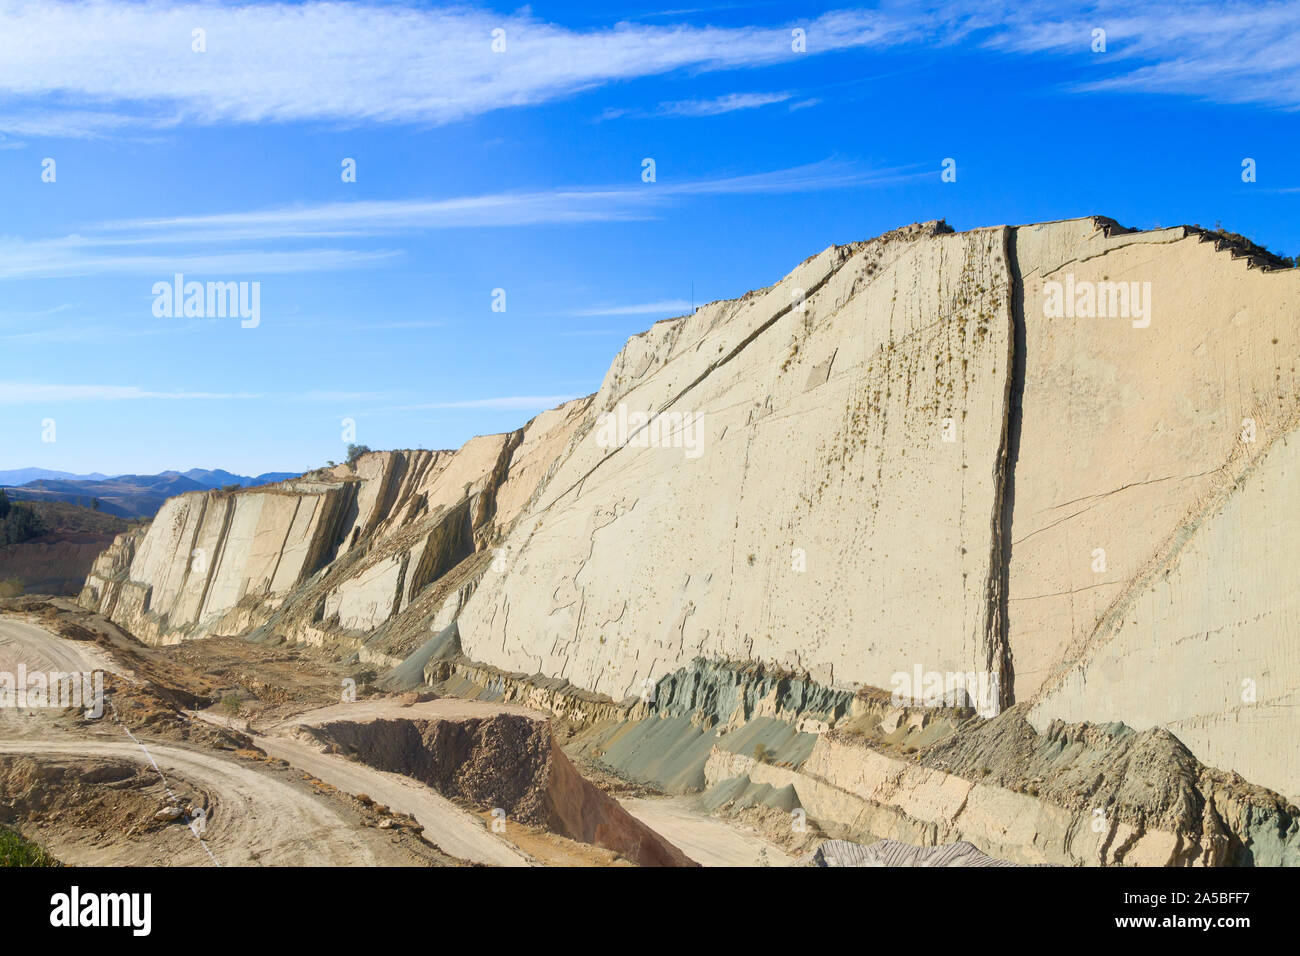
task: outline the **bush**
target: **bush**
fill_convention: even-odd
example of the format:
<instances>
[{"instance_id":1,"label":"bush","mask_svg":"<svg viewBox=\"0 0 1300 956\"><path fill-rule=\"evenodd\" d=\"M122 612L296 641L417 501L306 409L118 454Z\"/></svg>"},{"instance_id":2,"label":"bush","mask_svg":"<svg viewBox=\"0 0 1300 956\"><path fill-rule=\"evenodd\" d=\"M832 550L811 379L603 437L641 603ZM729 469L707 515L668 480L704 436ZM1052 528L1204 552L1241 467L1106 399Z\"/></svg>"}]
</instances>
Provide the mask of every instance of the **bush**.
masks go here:
<instances>
[{"instance_id":1,"label":"bush","mask_svg":"<svg viewBox=\"0 0 1300 956\"><path fill-rule=\"evenodd\" d=\"M367 446L358 444L349 444L347 450L348 453L347 462L350 466L354 466L360 457L365 454L372 452Z\"/></svg>"},{"instance_id":2,"label":"bush","mask_svg":"<svg viewBox=\"0 0 1300 956\"><path fill-rule=\"evenodd\" d=\"M226 694L220 702L220 706L223 712L231 717L238 716L242 710L242 703L238 697L234 694Z\"/></svg>"},{"instance_id":3,"label":"bush","mask_svg":"<svg viewBox=\"0 0 1300 956\"><path fill-rule=\"evenodd\" d=\"M9 598L21 596L24 592L24 587L22 581L15 578L0 581L0 598Z\"/></svg>"}]
</instances>

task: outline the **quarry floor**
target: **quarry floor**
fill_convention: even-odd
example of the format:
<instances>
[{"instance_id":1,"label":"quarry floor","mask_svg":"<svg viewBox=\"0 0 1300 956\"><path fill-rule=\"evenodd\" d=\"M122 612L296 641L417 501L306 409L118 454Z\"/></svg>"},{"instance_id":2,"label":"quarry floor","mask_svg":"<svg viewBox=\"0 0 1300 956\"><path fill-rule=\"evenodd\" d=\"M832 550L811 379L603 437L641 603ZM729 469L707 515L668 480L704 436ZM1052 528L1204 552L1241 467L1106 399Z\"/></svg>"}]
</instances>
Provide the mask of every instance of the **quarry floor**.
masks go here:
<instances>
[{"instance_id":1,"label":"quarry floor","mask_svg":"<svg viewBox=\"0 0 1300 956\"><path fill-rule=\"evenodd\" d=\"M633 864L612 851L514 820L494 833L491 809L448 798L408 775L388 772L324 749L301 728L345 716L352 721L454 718L506 711L543 716L516 706L446 698L414 700L414 696L369 696L363 684L354 703L338 704L344 669L306 649L219 638L166 647L148 647L61 599L0 607L0 672L104 671L109 703L98 720L71 709L0 707L0 819L71 865L622 866ZM796 860L753 828L697 810L693 798L612 793L630 814L704 866L784 866ZM155 817L168 804L184 810L176 822Z\"/></svg>"}]
</instances>

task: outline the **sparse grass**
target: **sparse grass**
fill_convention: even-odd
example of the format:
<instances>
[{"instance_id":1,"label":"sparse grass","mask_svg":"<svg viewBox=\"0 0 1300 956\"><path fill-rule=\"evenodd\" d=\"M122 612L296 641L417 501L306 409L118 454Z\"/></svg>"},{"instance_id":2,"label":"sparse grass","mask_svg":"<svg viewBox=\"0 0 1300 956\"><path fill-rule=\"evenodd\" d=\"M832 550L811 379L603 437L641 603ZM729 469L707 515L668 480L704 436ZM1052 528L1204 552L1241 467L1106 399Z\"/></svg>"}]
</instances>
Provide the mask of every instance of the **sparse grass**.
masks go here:
<instances>
[{"instance_id":1,"label":"sparse grass","mask_svg":"<svg viewBox=\"0 0 1300 956\"><path fill-rule=\"evenodd\" d=\"M0 825L0 867L57 867L63 865L42 847L28 840L16 831L4 825Z\"/></svg>"}]
</instances>

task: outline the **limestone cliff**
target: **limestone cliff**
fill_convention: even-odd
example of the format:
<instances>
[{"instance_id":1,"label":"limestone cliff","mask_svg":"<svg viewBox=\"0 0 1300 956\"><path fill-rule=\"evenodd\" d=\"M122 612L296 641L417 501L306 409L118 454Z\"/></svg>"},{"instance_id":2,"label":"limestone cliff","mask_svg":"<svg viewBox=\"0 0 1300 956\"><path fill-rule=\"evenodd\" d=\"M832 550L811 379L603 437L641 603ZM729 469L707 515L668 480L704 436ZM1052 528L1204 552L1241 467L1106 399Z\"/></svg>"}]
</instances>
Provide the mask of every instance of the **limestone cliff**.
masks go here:
<instances>
[{"instance_id":1,"label":"limestone cliff","mask_svg":"<svg viewBox=\"0 0 1300 956\"><path fill-rule=\"evenodd\" d=\"M515 433L474 439L457 452L386 452L272 487L172 498L146 531L123 536L96 563L80 599L148 640L165 643L212 634L271 635L323 645L384 668L409 659L415 672L450 680L448 667L426 668L435 651L458 655L457 680L531 688L547 706L635 718L655 711L645 692L698 661L753 663L788 672L833 696L897 687L900 673L977 674L988 680L994 713L1014 705L1019 723L1047 736L1057 724L1127 724L1140 734L1164 728L1199 761L1295 799L1300 795L1300 758L1284 742L1300 732L1300 599L1290 586L1300 531L1291 503L1300 491L1297 455L1300 271L1275 269L1191 226L1136 233L1102 217L955 233L941 223L920 224L813 256L775 285L656 325L625 344L596 394L543 414Z\"/></svg>"}]
</instances>

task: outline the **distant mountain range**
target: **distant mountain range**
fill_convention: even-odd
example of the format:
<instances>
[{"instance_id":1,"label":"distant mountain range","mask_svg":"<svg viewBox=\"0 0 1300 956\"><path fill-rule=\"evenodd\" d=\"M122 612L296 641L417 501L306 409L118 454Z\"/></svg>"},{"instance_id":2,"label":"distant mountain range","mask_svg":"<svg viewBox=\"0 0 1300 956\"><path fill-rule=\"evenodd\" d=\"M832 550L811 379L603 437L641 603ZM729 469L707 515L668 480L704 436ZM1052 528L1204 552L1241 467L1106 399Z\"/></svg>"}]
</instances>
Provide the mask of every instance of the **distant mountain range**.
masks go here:
<instances>
[{"instance_id":1,"label":"distant mountain range","mask_svg":"<svg viewBox=\"0 0 1300 956\"><path fill-rule=\"evenodd\" d=\"M90 507L97 501L100 512L125 518L151 518L166 499L186 492L208 490L233 485L248 487L268 484L296 477L294 472L265 473L254 477L237 475L224 470L192 469L186 472L168 471L155 475L120 475L111 477L96 473L81 475L35 468L0 471L0 484L12 500L55 501Z\"/></svg>"}]
</instances>

